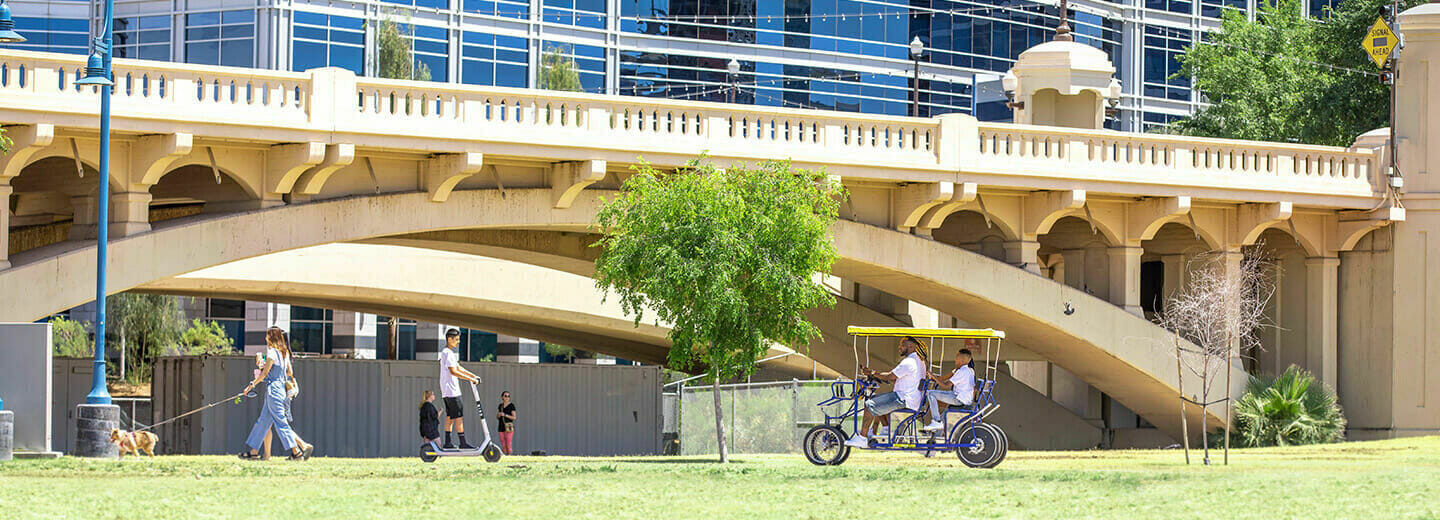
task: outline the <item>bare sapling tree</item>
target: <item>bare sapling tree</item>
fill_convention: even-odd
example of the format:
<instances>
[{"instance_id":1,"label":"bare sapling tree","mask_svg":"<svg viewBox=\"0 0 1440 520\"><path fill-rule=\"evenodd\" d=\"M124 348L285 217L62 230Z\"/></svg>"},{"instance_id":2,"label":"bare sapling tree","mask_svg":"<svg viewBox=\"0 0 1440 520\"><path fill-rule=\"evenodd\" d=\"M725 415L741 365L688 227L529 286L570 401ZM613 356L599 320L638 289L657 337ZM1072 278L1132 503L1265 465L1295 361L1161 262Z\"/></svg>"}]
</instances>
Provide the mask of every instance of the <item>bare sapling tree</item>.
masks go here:
<instances>
[{"instance_id":1,"label":"bare sapling tree","mask_svg":"<svg viewBox=\"0 0 1440 520\"><path fill-rule=\"evenodd\" d=\"M1276 288L1276 266L1260 253L1261 247L1252 247L1249 254L1213 252L1195 256L1188 264L1188 281L1165 300L1157 323L1175 334L1173 339L1181 381L1181 419L1185 420L1185 401L1201 406L1204 464L1210 464L1207 407L1223 402L1228 413L1230 406L1230 375L1234 360L1244 352L1260 348L1260 329L1270 323L1266 310ZM1199 401L1188 399L1183 392L1186 371L1200 382ZM1212 402L1215 384L1224 380L1225 398ZM1227 460L1229 424L1226 420ZM1188 462L1188 434L1186 457Z\"/></svg>"}]
</instances>

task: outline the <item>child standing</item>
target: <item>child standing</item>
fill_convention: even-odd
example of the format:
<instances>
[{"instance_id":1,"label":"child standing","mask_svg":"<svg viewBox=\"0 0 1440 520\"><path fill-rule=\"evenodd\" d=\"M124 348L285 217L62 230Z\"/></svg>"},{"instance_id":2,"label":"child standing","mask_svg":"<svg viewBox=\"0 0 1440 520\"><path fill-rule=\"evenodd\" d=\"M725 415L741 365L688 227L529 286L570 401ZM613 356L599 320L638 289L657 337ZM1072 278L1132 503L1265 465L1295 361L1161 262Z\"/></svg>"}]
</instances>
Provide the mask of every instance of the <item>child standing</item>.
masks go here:
<instances>
[{"instance_id":1,"label":"child standing","mask_svg":"<svg viewBox=\"0 0 1440 520\"><path fill-rule=\"evenodd\" d=\"M425 441L430 442L437 442L440 436L439 428L440 416L440 412L433 403L435 396L434 392L430 390L425 390L422 395L422 402L419 409L419 418L420 434Z\"/></svg>"}]
</instances>

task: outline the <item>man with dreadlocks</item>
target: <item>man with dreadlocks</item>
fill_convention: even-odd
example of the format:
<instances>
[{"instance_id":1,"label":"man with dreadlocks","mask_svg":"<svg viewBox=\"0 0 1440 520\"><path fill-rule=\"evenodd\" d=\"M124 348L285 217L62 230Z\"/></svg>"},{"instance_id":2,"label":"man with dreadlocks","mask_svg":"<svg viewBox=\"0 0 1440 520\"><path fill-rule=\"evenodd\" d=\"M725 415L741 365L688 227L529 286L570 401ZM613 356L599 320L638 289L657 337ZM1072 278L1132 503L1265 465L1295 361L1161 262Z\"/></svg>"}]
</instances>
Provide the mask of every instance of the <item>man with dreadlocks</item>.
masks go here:
<instances>
[{"instance_id":1,"label":"man with dreadlocks","mask_svg":"<svg viewBox=\"0 0 1440 520\"><path fill-rule=\"evenodd\" d=\"M876 372L868 367L862 367L862 374L887 382L893 383L893 391L877 395L866 401L862 426L845 444L854 447L868 447L869 443L868 433L877 419L882 425L880 436L889 436L889 413L902 409L919 410L922 405L923 395L919 386L922 379L927 373L927 366L924 357L925 347L919 340L907 336L900 341L898 348L901 360L894 369L888 372Z\"/></svg>"}]
</instances>

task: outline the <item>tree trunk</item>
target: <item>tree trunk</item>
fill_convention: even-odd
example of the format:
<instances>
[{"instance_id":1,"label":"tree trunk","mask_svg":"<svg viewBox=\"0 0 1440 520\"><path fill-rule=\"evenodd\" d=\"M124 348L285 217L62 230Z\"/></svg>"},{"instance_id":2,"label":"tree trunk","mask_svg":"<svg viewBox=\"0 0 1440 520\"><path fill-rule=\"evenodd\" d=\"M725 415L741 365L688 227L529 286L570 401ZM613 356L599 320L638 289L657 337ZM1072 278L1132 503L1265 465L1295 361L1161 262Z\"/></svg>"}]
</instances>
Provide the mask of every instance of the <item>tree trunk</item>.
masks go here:
<instances>
[{"instance_id":1,"label":"tree trunk","mask_svg":"<svg viewBox=\"0 0 1440 520\"><path fill-rule=\"evenodd\" d=\"M712 391L714 398L714 407L718 450L721 464L728 463L728 453L723 425L722 410L722 403L720 389L720 384L718 375L714 375L712 379Z\"/></svg>"}]
</instances>

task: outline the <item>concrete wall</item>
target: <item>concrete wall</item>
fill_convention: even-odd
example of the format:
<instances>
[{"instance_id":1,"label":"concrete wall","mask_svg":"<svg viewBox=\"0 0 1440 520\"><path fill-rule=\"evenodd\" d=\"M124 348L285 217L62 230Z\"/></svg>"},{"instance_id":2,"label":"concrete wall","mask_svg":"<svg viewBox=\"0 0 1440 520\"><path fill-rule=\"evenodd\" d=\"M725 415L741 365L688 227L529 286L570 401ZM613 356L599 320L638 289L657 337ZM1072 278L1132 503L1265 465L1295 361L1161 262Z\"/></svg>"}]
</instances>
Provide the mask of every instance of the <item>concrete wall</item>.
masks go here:
<instances>
[{"instance_id":1,"label":"concrete wall","mask_svg":"<svg viewBox=\"0 0 1440 520\"><path fill-rule=\"evenodd\" d=\"M511 391L517 406L516 453L542 450L550 454L587 456L657 454L661 448L660 367L604 367L573 365L528 365L505 363L476 363L464 365L483 379L479 387L492 433L495 427L494 415L501 391ZM295 431L316 446L316 455L347 457L404 457L418 454L418 407L423 390L438 391L438 364L433 361L396 361L299 359L294 366L302 391L293 404ZM157 362L152 392L158 421L233 395L242 389L254 372L253 358L231 357L163 358ZM222 454L240 451L262 403L249 398L238 405L226 404L160 427L161 453ZM472 395L463 391L470 440L480 439Z\"/></svg>"},{"instance_id":2,"label":"concrete wall","mask_svg":"<svg viewBox=\"0 0 1440 520\"><path fill-rule=\"evenodd\" d=\"M52 379L51 364L51 327L49 323L0 323L0 399L4 399L4 408L15 413L14 436L14 450L19 451L49 452L52 446L52 434L49 418L52 412L52 404L50 398Z\"/></svg>"}]
</instances>

